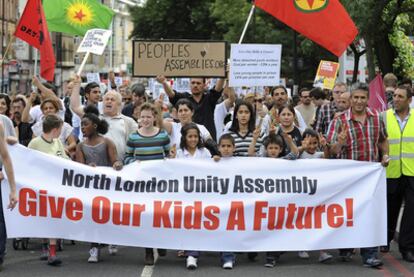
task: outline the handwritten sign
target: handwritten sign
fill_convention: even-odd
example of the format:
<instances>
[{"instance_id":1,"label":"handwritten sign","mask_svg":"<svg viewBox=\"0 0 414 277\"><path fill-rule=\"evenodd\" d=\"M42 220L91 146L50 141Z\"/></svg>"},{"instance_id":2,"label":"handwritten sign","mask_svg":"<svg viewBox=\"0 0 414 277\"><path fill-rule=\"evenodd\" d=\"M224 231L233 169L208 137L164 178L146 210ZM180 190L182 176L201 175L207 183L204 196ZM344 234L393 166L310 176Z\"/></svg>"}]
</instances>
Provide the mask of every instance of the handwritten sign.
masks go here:
<instances>
[{"instance_id":1,"label":"handwritten sign","mask_svg":"<svg viewBox=\"0 0 414 277\"><path fill-rule=\"evenodd\" d=\"M170 77L225 77L226 73L226 42L198 41L151 41L135 40L133 43L133 77L153 77L159 75L164 75Z\"/></svg>"},{"instance_id":2,"label":"handwritten sign","mask_svg":"<svg viewBox=\"0 0 414 277\"><path fill-rule=\"evenodd\" d=\"M272 86L279 85L280 81L281 53L281 45L248 44L231 44L231 61L229 81L229 85L233 87L250 86Z\"/></svg>"},{"instance_id":3,"label":"handwritten sign","mask_svg":"<svg viewBox=\"0 0 414 277\"><path fill-rule=\"evenodd\" d=\"M98 55L102 55L110 37L111 37L112 33L112 31L111 30L99 29L90 29L85 35L77 51L79 53L85 53L87 52L92 53Z\"/></svg>"}]
</instances>

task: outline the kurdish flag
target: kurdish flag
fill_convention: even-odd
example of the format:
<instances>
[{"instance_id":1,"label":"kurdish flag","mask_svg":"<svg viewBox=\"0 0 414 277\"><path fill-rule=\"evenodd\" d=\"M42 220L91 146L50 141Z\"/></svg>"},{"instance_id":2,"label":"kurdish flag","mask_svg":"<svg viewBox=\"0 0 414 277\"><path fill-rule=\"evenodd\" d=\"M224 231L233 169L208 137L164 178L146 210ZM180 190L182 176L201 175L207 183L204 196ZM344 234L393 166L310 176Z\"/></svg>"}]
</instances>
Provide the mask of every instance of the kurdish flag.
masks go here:
<instances>
[{"instance_id":1,"label":"kurdish flag","mask_svg":"<svg viewBox=\"0 0 414 277\"><path fill-rule=\"evenodd\" d=\"M353 41L358 33L356 26L345 9L342 5L339 0L256 0L255 5L265 11L292 28L325 48L337 56L341 56L346 49Z\"/></svg>"},{"instance_id":2,"label":"kurdish flag","mask_svg":"<svg viewBox=\"0 0 414 277\"><path fill-rule=\"evenodd\" d=\"M48 26L50 31L60 32L82 36L90 29L96 28L103 29L109 29L114 13L109 7L103 5L96 0L43 0L43 6Z\"/></svg>"}]
</instances>

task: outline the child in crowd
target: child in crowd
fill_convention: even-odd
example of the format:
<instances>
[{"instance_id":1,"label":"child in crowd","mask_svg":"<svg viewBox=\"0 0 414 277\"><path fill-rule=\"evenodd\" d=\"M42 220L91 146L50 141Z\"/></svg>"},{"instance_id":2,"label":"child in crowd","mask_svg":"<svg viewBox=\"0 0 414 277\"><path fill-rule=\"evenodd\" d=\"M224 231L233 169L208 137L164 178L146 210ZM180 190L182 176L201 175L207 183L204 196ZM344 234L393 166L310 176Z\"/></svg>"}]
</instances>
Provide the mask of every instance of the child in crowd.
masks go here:
<instances>
[{"instance_id":1,"label":"child in crowd","mask_svg":"<svg viewBox=\"0 0 414 277\"><path fill-rule=\"evenodd\" d=\"M181 136L180 145L175 156L176 158L183 159L210 159L211 155L209 151L204 147L203 142L201 138L201 134L199 129L195 123L188 123L181 128ZM197 268L198 259L200 252L198 251L185 251L186 259L186 265L187 269L193 270Z\"/></svg>"},{"instance_id":2,"label":"child in crowd","mask_svg":"<svg viewBox=\"0 0 414 277\"><path fill-rule=\"evenodd\" d=\"M235 149L235 141L231 134L225 134L220 137L219 142L219 150L222 159L228 159L232 157L233 157ZM234 264L235 260L236 257L234 253L230 252L221 252L221 256L222 268L225 269L233 269Z\"/></svg>"},{"instance_id":3,"label":"child in crowd","mask_svg":"<svg viewBox=\"0 0 414 277\"><path fill-rule=\"evenodd\" d=\"M329 158L329 151L328 146L326 140L322 134L318 134L315 130L308 128L303 132L303 136L302 145L300 151L300 159L312 159L325 158ZM333 256L329 253L323 250L320 250L319 262L323 263L332 260ZM305 251L299 252L299 257L303 258L304 257L309 258L309 254ZM318 151L321 147L325 151Z\"/></svg>"},{"instance_id":4,"label":"child in crowd","mask_svg":"<svg viewBox=\"0 0 414 277\"><path fill-rule=\"evenodd\" d=\"M329 150L326 139L325 138L322 134L318 134L315 130L308 128L304 131L303 136L302 146L300 150L300 158L303 159L328 158L329 158ZM320 149L324 150L322 151L316 151Z\"/></svg>"},{"instance_id":5,"label":"child in crowd","mask_svg":"<svg viewBox=\"0 0 414 277\"><path fill-rule=\"evenodd\" d=\"M109 139L101 136L108 132L108 123L104 120L99 118L99 110L94 106L89 105L84 109L85 113L81 121L81 129L83 136L83 141L77 145L76 152L76 161L85 164L92 166L108 166L118 170L122 169L123 163L117 159L117 152L114 143ZM100 251L99 248L103 245L96 243L92 243L89 252L90 256L88 260L89 263L98 263Z\"/></svg>"},{"instance_id":6,"label":"child in crowd","mask_svg":"<svg viewBox=\"0 0 414 277\"><path fill-rule=\"evenodd\" d=\"M65 159L69 159L65 152L65 148L63 144L59 138L60 136L63 124L63 120L54 114L50 114L45 116L42 123L43 127L43 132L40 136L35 138L29 143L28 148L34 149L47 154L57 156ZM61 260L56 256L56 239L49 239L49 250L47 246L47 241L43 241L42 248L42 253L40 257L41 260L47 260L49 265L57 265L61 264Z\"/></svg>"},{"instance_id":7,"label":"child in crowd","mask_svg":"<svg viewBox=\"0 0 414 277\"><path fill-rule=\"evenodd\" d=\"M194 123L190 123L183 126L181 130L181 134L180 147L177 149L176 158L197 159L207 159L211 158L211 154L204 146L201 138L201 134L198 126Z\"/></svg>"},{"instance_id":8,"label":"child in crowd","mask_svg":"<svg viewBox=\"0 0 414 277\"><path fill-rule=\"evenodd\" d=\"M298 149L291 136L286 133L282 132L282 137L281 135L271 134L265 138L263 143L265 150L263 154L264 157L273 158L280 158L289 160L293 160L297 159L299 153ZM281 252L266 252L265 265L263 266L272 268L276 265L276 261L280 258ZM285 156L281 157L280 156L286 147L291 150ZM256 130L254 135L258 136L258 131Z\"/></svg>"},{"instance_id":9,"label":"child in crowd","mask_svg":"<svg viewBox=\"0 0 414 277\"><path fill-rule=\"evenodd\" d=\"M263 154L264 157L273 158L281 158L289 160L296 160L299 154L299 151L291 136L283 132L282 131L282 135L271 134L264 139L263 143L265 150ZM285 156L281 157L279 156L282 154L284 147L291 150Z\"/></svg>"},{"instance_id":10,"label":"child in crowd","mask_svg":"<svg viewBox=\"0 0 414 277\"><path fill-rule=\"evenodd\" d=\"M124 162L127 165L136 161L142 161L157 160L166 158L170 150L170 140L166 131L160 128L162 125L162 121L159 109L157 109L155 105L149 103L145 103L140 106L139 121L140 119L140 127L137 131L130 134L128 138ZM154 253L152 248L145 248L145 259L144 261L146 265L154 265L155 262L154 257ZM158 255L161 256L166 256L166 249L157 249Z\"/></svg>"}]
</instances>

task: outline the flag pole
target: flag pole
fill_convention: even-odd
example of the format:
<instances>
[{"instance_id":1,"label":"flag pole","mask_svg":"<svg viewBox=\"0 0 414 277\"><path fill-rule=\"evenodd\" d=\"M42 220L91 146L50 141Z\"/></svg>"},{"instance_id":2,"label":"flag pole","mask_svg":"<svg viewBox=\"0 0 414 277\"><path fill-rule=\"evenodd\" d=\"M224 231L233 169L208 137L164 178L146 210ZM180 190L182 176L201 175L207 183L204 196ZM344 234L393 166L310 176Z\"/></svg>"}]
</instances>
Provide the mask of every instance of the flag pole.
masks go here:
<instances>
[{"instance_id":1,"label":"flag pole","mask_svg":"<svg viewBox=\"0 0 414 277\"><path fill-rule=\"evenodd\" d=\"M79 69L78 70L77 75L80 76L82 72L88 58L89 58L90 52L86 52L86 53L82 62Z\"/></svg>"},{"instance_id":2,"label":"flag pole","mask_svg":"<svg viewBox=\"0 0 414 277\"><path fill-rule=\"evenodd\" d=\"M4 61L6 58L11 45L14 39L14 36L13 36L8 43L8 44L5 51L3 56L2 57L0 65L2 66L4 62Z\"/></svg>"},{"instance_id":3,"label":"flag pole","mask_svg":"<svg viewBox=\"0 0 414 277\"><path fill-rule=\"evenodd\" d=\"M38 72L37 74L38 62L38 49L34 48L35 52L34 63L34 76L37 76Z\"/></svg>"},{"instance_id":4,"label":"flag pole","mask_svg":"<svg viewBox=\"0 0 414 277\"><path fill-rule=\"evenodd\" d=\"M255 5L253 4L250 11L249 15L244 27L242 34L238 43L239 44L241 44L243 40L249 24L254 13L255 7Z\"/></svg>"}]
</instances>

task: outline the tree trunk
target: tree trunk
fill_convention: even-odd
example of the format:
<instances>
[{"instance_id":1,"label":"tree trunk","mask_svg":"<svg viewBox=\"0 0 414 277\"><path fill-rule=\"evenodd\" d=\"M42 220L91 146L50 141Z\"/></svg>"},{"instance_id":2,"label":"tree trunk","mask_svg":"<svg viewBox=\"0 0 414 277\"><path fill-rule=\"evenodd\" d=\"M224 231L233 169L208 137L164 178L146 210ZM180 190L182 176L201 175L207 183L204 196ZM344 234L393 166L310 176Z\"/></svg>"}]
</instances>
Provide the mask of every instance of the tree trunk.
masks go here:
<instances>
[{"instance_id":1,"label":"tree trunk","mask_svg":"<svg viewBox=\"0 0 414 277\"><path fill-rule=\"evenodd\" d=\"M368 82L370 82L375 78L376 74L375 65L374 54L371 42L369 37L368 36L364 36L364 39L366 47L366 54L368 73Z\"/></svg>"},{"instance_id":2,"label":"tree trunk","mask_svg":"<svg viewBox=\"0 0 414 277\"><path fill-rule=\"evenodd\" d=\"M376 57L378 61L378 64L383 75L387 74L388 73L393 73L393 64L395 57L395 53L394 49L390 43L389 41L388 34L381 35L383 36L377 37L374 41L374 42L377 47L375 47L375 51Z\"/></svg>"}]
</instances>

